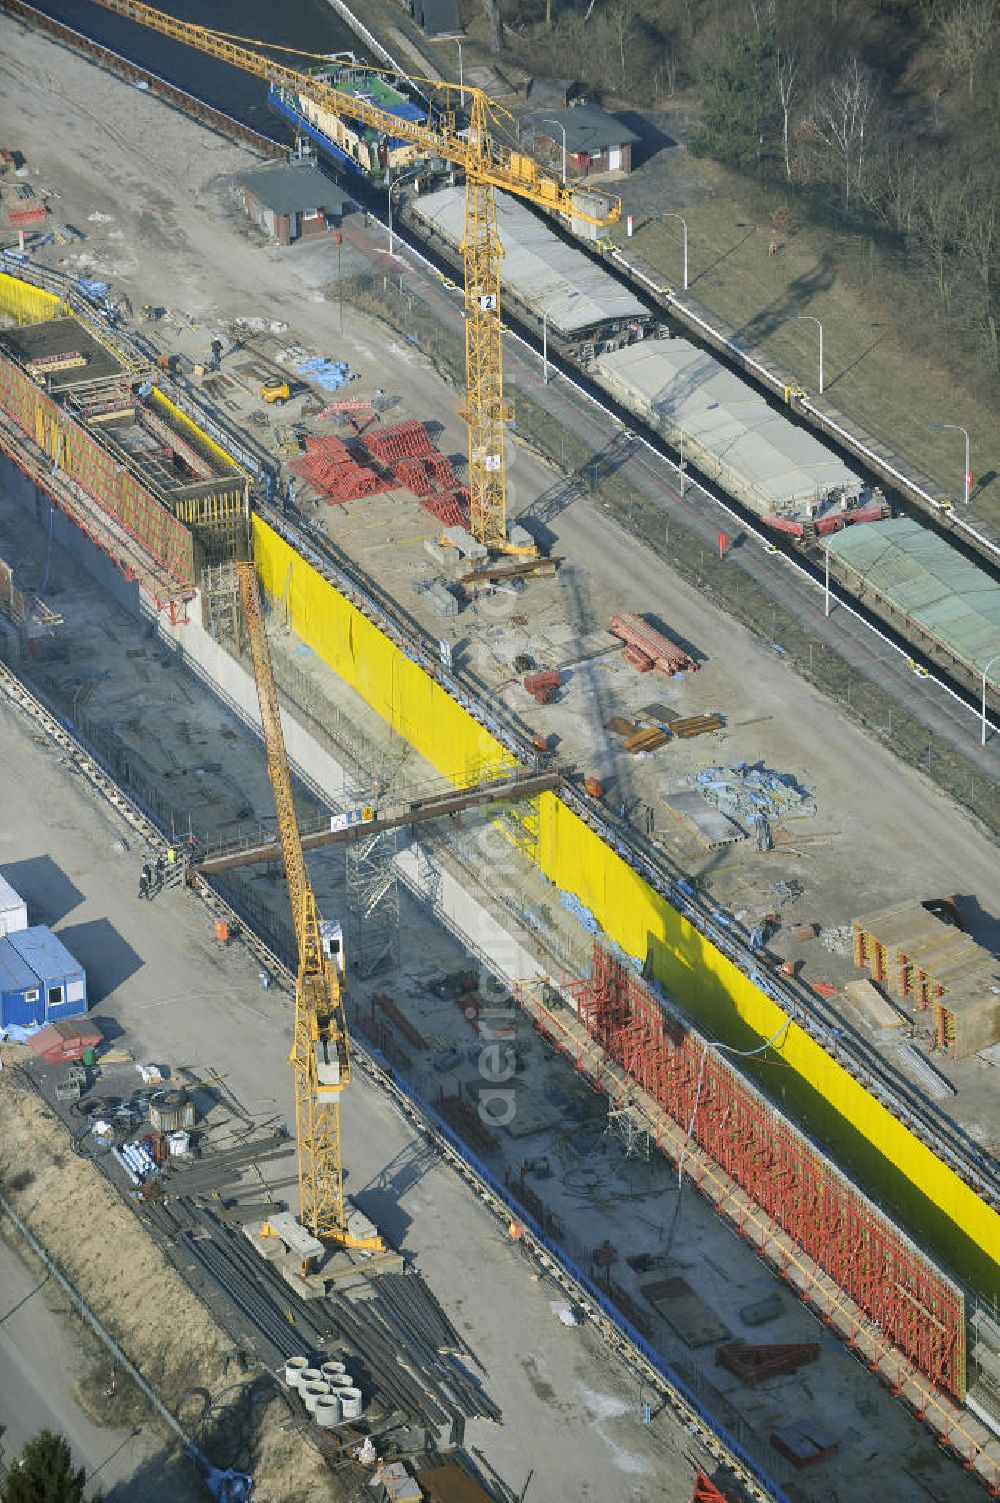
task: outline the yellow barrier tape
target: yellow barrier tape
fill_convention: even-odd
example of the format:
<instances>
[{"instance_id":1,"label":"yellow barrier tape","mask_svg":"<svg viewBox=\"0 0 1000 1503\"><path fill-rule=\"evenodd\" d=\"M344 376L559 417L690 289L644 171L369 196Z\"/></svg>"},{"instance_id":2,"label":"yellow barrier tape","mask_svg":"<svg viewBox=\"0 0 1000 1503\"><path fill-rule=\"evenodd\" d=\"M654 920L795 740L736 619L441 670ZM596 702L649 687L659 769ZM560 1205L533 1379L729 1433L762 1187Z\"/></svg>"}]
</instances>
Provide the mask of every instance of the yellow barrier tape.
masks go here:
<instances>
[{"instance_id":1,"label":"yellow barrier tape","mask_svg":"<svg viewBox=\"0 0 1000 1503\"><path fill-rule=\"evenodd\" d=\"M753 1073L774 1097L794 1111L921 1242L942 1255L987 1297L1000 1294L1000 1216L881 1104L710 941L659 895L552 791L538 798L537 846L533 819L523 833L523 850L536 858L540 871L560 889L575 894L626 953L648 962L652 975L710 1035L739 1048L781 1035L781 1042L761 1057ZM372 624L259 517L254 517L254 552L265 592L287 606L290 627L308 646L440 772L458 786L476 783L488 772L515 766L517 760L437 683Z\"/></svg>"}]
</instances>

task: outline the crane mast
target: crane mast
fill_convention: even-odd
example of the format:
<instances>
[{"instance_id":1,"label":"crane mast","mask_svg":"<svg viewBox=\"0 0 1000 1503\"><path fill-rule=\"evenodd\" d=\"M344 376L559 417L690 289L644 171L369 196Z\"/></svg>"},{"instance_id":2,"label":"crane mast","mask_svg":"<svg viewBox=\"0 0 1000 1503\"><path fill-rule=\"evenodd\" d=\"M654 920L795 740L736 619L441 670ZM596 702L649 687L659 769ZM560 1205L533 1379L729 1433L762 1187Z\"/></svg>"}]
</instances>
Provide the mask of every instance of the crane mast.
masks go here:
<instances>
[{"instance_id":1,"label":"crane mast","mask_svg":"<svg viewBox=\"0 0 1000 1503\"><path fill-rule=\"evenodd\" d=\"M356 1241L347 1232L343 1186L340 1122L340 1095L350 1079L350 1064L341 975L337 961L325 951L318 913L301 842L260 591L253 563L237 565L241 599L255 675L267 761L292 912L298 955L293 1043L290 1058L294 1070L299 1189L301 1222L317 1239L345 1246L380 1247L378 1240Z\"/></svg>"},{"instance_id":2,"label":"crane mast","mask_svg":"<svg viewBox=\"0 0 1000 1503\"><path fill-rule=\"evenodd\" d=\"M605 213L595 213L593 202L580 203L570 187L541 172L534 158L496 142L490 125L501 113L483 90L466 84L460 93L469 103L470 129L462 132L450 101L459 95L459 87L396 73L387 75L426 89L444 90L446 107L435 115L429 106L426 120L405 121L375 103L276 61L237 38L170 16L136 0L94 0L95 4L279 87L287 88L315 101L322 109L413 145L419 155L438 156L463 170L466 177L465 226L462 247L465 280L466 398L463 413L467 425L471 529L479 542L502 549L507 537L504 429L511 415L503 400L500 262L503 254L496 223L495 190L501 189L571 219L596 225L612 224L620 217L620 201L611 200ZM362 73L385 71L364 67Z\"/></svg>"}]
</instances>

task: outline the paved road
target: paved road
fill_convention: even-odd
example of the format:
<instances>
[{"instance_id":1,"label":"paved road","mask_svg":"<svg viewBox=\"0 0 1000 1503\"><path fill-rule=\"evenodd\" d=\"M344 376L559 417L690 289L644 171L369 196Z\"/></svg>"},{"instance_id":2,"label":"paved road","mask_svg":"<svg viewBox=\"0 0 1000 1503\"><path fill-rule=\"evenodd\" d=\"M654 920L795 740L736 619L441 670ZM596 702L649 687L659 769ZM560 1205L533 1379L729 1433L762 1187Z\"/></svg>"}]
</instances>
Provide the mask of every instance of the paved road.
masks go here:
<instances>
[{"instance_id":1,"label":"paved road","mask_svg":"<svg viewBox=\"0 0 1000 1503\"><path fill-rule=\"evenodd\" d=\"M154 1431L105 1428L94 1424L76 1401L75 1385L90 1366L68 1321L56 1312L69 1305L65 1297L51 1281L40 1282L39 1273L28 1267L6 1243L0 1243L0 1416L4 1462L8 1467L30 1439L45 1427L62 1432L70 1442L75 1463L86 1467L88 1484L102 1488L108 1503L138 1496L131 1488L140 1472L143 1476L141 1496L145 1499L175 1499L182 1495L176 1478L169 1482L164 1474L162 1492L151 1479L174 1469L160 1455L163 1445Z\"/></svg>"},{"instance_id":2,"label":"paved road","mask_svg":"<svg viewBox=\"0 0 1000 1503\"><path fill-rule=\"evenodd\" d=\"M857 671L878 685L885 696L952 744L986 778L1000 778L1000 735L993 733L985 748L980 747L979 722L973 711L933 679L915 676L905 657L835 597L829 618L825 618L823 588L782 553L773 553L720 503L689 482L682 497L675 468L649 445L637 440L614 474L619 488L649 498L662 510L665 522L676 520L704 544L709 557L716 550L718 532L746 534L740 547L728 555L727 564L753 580L772 600L807 624L818 641L836 649ZM546 386L542 381L540 355L514 336L505 340L505 375L571 431L591 442L595 458L620 438L620 423L556 371ZM395 261L409 288L450 328L461 328L461 294L457 287L450 290L412 251ZM384 235L376 226L368 234L357 224L346 232L359 250L365 250L380 272L385 270ZM565 529L606 523L592 508L578 501L559 523L560 541L565 542ZM580 520L589 511L594 523Z\"/></svg>"}]
</instances>

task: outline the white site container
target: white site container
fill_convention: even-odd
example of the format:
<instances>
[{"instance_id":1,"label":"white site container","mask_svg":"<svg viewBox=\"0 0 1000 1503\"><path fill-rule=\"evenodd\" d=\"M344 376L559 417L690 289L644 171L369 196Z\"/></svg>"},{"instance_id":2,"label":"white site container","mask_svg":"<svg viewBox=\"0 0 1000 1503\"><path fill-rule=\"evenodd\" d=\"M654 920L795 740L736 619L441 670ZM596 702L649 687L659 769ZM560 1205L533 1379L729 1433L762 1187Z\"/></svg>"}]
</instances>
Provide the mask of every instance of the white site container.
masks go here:
<instances>
[{"instance_id":1,"label":"white site container","mask_svg":"<svg viewBox=\"0 0 1000 1503\"><path fill-rule=\"evenodd\" d=\"M0 875L0 937L28 929L27 904L7 881Z\"/></svg>"}]
</instances>

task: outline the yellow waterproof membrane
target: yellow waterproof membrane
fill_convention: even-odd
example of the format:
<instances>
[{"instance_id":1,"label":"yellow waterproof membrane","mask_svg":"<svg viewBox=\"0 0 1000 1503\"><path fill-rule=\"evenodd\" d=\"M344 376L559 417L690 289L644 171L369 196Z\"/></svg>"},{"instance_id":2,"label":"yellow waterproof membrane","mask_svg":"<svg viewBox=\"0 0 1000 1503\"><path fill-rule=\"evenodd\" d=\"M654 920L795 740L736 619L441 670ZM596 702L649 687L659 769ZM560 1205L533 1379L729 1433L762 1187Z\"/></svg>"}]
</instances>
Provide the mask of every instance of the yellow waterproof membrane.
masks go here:
<instances>
[{"instance_id":1,"label":"yellow waterproof membrane","mask_svg":"<svg viewBox=\"0 0 1000 1503\"><path fill-rule=\"evenodd\" d=\"M774 1046L742 1066L846 1167L886 1212L990 1299L1000 1295L1000 1216L766 995L732 961L662 897L553 792L538 798L538 844L524 843L545 876L561 890L574 894L625 952L648 963L651 974L707 1034L739 1049L775 1039ZM467 786L516 763L516 759L436 682L370 622L268 525L254 516L254 553L265 592L286 607L291 628L325 663L455 785Z\"/></svg>"},{"instance_id":2,"label":"yellow waterproof membrane","mask_svg":"<svg viewBox=\"0 0 1000 1503\"><path fill-rule=\"evenodd\" d=\"M244 474L243 469L225 449L186 414L157 387L153 387L150 393L151 406L192 441L196 447L200 446L214 457L226 471L235 474Z\"/></svg>"},{"instance_id":3,"label":"yellow waterproof membrane","mask_svg":"<svg viewBox=\"0 0 1000 1503\"><path fill-rule=\"evenodd\" d=\"M66 315L70 310L64 301L56 295L31 285L17 277L0 272L0 313L14 318L18 324L42 322Z\"/></svg>"},{"instance_id":4,"label":"yellow waterproof membrane","mask_svg":"<svg viewBox=\"0 0 1000 1503\"><path fill-rule=\"evenodd\" d=\"M397 732L456 786L471 786L518 764L516 758L471 716L438 684L318 573L270 527L254 515L254 557L264 591L287 610L290 628Z\"/></svg>"}]
</instances>

